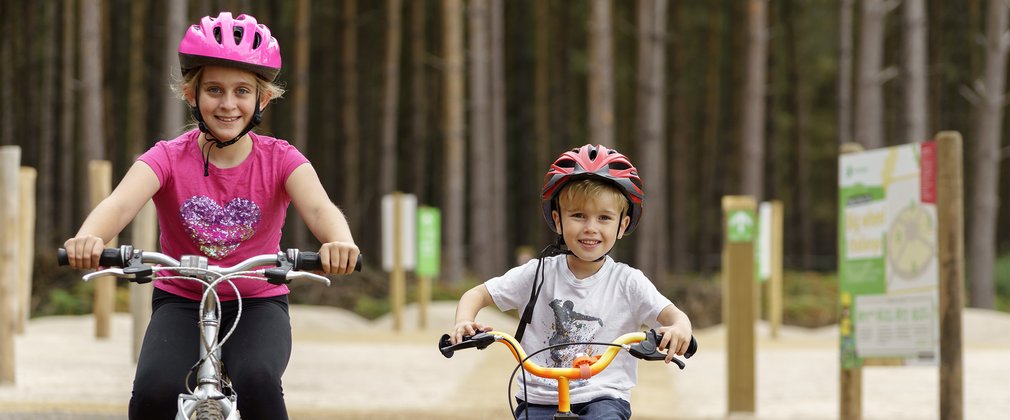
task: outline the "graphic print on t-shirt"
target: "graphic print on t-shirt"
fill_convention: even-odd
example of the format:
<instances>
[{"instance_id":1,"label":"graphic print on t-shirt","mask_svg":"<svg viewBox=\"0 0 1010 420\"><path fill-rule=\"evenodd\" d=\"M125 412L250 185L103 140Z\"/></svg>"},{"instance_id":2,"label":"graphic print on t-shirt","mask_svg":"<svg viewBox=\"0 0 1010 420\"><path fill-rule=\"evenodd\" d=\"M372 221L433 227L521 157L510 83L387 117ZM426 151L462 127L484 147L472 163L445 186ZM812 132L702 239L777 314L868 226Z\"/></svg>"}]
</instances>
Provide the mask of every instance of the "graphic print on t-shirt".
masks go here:
<instances>
[{"instance_id":1,"label":"graphic print on t-shirt","mask_svg":"<svg viewBox=\"0 0 1010 420\"><path fill-rule=\"evenodd\" d=\"M577 312L572 301L555 299L550 304L555 318L553 334L549 337L549 345L554 345L567 343L592 341L597 331L604 326L602 319ZM577 353L591 353L592 347L584 345L573 345L550 349L551 362L553 367L571 367Z\"/></svg>"},{"instance_id":2,"label":"graphic print on t-shirt","mask_svg":"<svg viewBox=\"0 0 1010 420\"><path fill-rule=\"evenodd\" d=\"M244 241L252 237L260 220L261 214L260 209L253 201L243 198L234 198L222 207L214 200L205 196L194 196L184 202L180 210L180 215L188 235L200 248L203 253L211 258L222 259L231 253Z\"/></svg>"}]
</instances>

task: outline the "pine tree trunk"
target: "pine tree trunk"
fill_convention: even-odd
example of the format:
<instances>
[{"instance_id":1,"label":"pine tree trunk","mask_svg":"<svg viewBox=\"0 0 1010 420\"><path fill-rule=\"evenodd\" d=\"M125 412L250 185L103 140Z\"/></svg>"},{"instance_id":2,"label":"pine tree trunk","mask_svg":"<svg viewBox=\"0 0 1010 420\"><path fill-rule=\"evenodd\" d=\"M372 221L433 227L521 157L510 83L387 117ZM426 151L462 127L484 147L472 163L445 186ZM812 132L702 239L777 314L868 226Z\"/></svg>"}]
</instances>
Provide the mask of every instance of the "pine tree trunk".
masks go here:
<instances>
[{"instance_id":1,"label":"pine tree trunk","mask_svg":"<svg viewBox=\"0 0 1010 420\"><path fill-rule=\"evenodd\" d=\"M443 221L443 249L444 253L443 281L449 284L458 284L463 281L464 269L464 224L467 216L464 210L465 195L464 132L464 112L463 108L464 94L463 37L462 7L460 0L443 0L445 72L446 134L444 175L446 176Z\"/></svg>"},{"instance_id":2,"label":"pine tree trunk","mask_svg":"<svg viewBox=\"0 0 1010 420\"><path fill-rule=\"evenodd\" d=\"M696 256L697 266L704 272L710 269L716 261L710 261L709 256L715 256L718 252L721 230L721 214L718 205L721 201L720 186L716 181L719 168L720 152L721 105L722 83L721 76L723 52L724 11L711 9L708 20L707 59L705 74L706 96L704 100L704 114L705 118L702 136L701 171L699 190L701 201L700 209L702 222L700 227L698 253Z\"/></svg>"},{"instance_id":3,"label":"pine tree trunk","mask_svg":"<svg viewBox=\"0 0 1010 420\"><path fill-rule=\"evenodd\" d=\"M839 31L838 80L838 145L853 141L852 132L852 83L853 35L853 0L839 0Z\"/></svg>"},{"instance_id":4,"label":"pine tree trunk","mask_svg":"<svg viewBox=\"0 0 1010 420\"><path fill-rule=\"evenodd\" d=\"M470 190L467 214L469 223L470 267L477 278L486 279L494 270L489 257L493 249L491 242L502 238L490 235L487 217L492 216L491 190L493 173L491 148L490 89L488 4L487 0L471 0L467 12L469 26L470 56L468 71L469 75L469 103L470 125L469 151L470 159L468 184Z\"/></svg>"},{"instance_id":5,"label":"pine tree trunk","mask_svg":"<svg viewBox=\"0 0 1010 420\"><path fill-rule=\"evenodd\" d=\"M76 24L77 9L75 0L64 0L62 12L62 33L61 56L62 60L61 69L61 101L59 142L60 150L69 151L74 150L76 116L75 79L76 57ZM76 198L81 188L77 188L74 179L81 179L76 176L75 167L75 153L60 153L58 164L60 169L57 193L61 200L57 207L58 215L58 230L61 236L67 236L72 235L75 224L75 207L81 203Z\"/></svg>"},{"instance_id":6,"label":"pine tree trunk","mask_svg":"<svg viewBox=\"0 0 1010 420\"><path fill-rule=\"evenodd\" d=\"M614 147L614 135L615 129L614 104L613 57L612 0L592 0L590 20L588 24L589 64L589 109L588 116L589 138L591 143Z\"/></svg>"},{"instance_id":7,"label":"pine tree trunk","mask_svg":"<svg viewBox=\"0 0 1010 420\"><path fill-rule=\"evenodd\" d=\"M906 141L910 143L925 141L931 137L928 131L929 125L927 76L928 72L927 61L927 24L924 0L903 0L905 51L905 68L907 72L905 79L906 86L905 93L905 109Z\"/></svg>"},{"instance_id":8,"label":"pine tree trunk","mask_svg":"<svg viewBox=\"0 0 1010 420\"><path fill-rule=\"evenodd\" d=\"M669 219L671 232L670 251L673 272L679 274L695 268L688 257L691 251L691 229L692 223L688 223L690 211L691 168L696 166L690 156L690 135L691 119L687 87L690 82L687 78L685 53L687 46L682 37L672 36L669 56L671 72L674 87L670 107L671 114L669 118L673 126L669 127L670 146L669 160L672 164L669 177L671 197L669 201L670 211ZM681 2L674 1L670 6L671 12L670 27L676 30L682 25L685 5Z\"/></svg>"},{"instance_id":9,"label":"pine tree trunk","mask_svg":"<svg viewBox=\"0 0 1010 420\"><path fill-rule=\"evenodd\" d=\"M57 150L56 126L54 111L57 109L55 105L55 88L58 82L56 70L58 61L58 2L44 2L43 19L46 25L42 33L42 83L39 100L40 106L39 118L40 126L39 138L41 150L45 152L39 154L37 196L37 219L49 221L56 220L54 213L54 190L56 171L54 162L56 154L45 151ZM58 243L54 223L36 223L36 248L41 250L51 248Z\"/></svg>"},{"instance_id":10,"label":"pine tree trunk","mask_svg":"<svg viewBox=\"0 0 1010 420\"><path fill-rule=\"evenodd\" d=\"M667 0L641 0L638 4L638 68L637 157L636 167L646 186L646 203L649 209L643 213L639 229L635 230L636 240L636 266L655 282L663 282L667 269L666 247L667 217L667 186L665 175L669 170L666 154L664 107L665 93L665 58L667 6Z\"/></svg>"},{"instance_id":11,"label":"pine tree trunk","mask_svg":"<svg viewBox=\"0 0 1010 420\"><path fill-rule=\"evenodd\" d=\"M360 137L358 105L358 86L359 80L357 68L357 15L356 0L344 0L343 47L342 53L343 59L343 91L342 124L344 132L343 171L343 195L341 203L351 227L352 233L355 238L360 237L362 230L359 226L363 223L361 216L361 209L364 205L359 194L359 184L361 169L359 164L360 154Z\"/></svg>"},{"instance_id":12,"label":"pine tree trunk","mask_svg":"<svg viewBox=\"0 0 1010 420\"><path fill-rule=\"evenodd\" d=\"M379 184L379 194L387 194L397 190L397 173L396 169L399 163L397 149L397 129L398 111L400 54L402 39L402 0L387 0L387 15L386 44L384 64L384 81L382 107L381 152Z\"/></svg>"},{"instance_id":13,"label":"pine tree trunk","mask_svg":"<svg viewBox=\"0 0 1010 420\"><path fill-rule=\"evenodd\" d=\"M1005 3L991 0L988 16L985 66L981 81L982 88L975 92L980 98L977 104L976 141L971 165L973 174L971 204L968 208L971 215L968 256L969 260L970 306L980 308L994 308L994 272L996 241L995 233L997 227L999 203L999 174L1000 158L999 153L1004 112L1008 46L1006 35L1008 28L1008 9Z\"/></svg>"},{"instance_id":14,"label":"pine tree trunk","mask_svg":"<svg viewBox=\"0 0 1010 420\"><path fill-rule=\"evenodd\" d=\"M428 168L427 162L435 156L429 154L429 147L427 137L428 127L427 120L428 104L427 67L425 63L427 54L426 43L426 3L422 1L415 1L411 3L411 33L410 37L411 65L411 97L412 101L411 122L412 163L413 171L411 191L416 195L419 204L432 203L426 188L428 180L427 172Z\"/></svg>"},{"instance_id":15,"label":"pine tree trunk","mask_svg":"<svg viewBox=\"0 0 1010 420\"><path fill-rule=\"evenodd\" d=\"M506 134L506 94L504 52L505 48L504 25L504 12L505 0L491 0L489 13L490 41L491 126L492 164L492 189L491 198L492 202L491 237L496 238L492 243L492 251L490 257L490 266L493 274L499 274L509 267L506 258L508 254L509 236L507 228L507 195L507 175L508 153Z\"/></svg>"},{"instance_id":16,"label":"pine tree trunk","mask_svg":"<svg viewBox=\"0 0 1010 420\"><path fill-rule=\"evenodd\" d=\"M859 48L859 67L857 84L858 92L856 99L855 123L856 141L860 143L867 149L875 149L885 146L883 127L884 106L883 99L882 75L883 71L885 21L888 7L884 0L863 0L860 17L861 25L861 32Z\"/></svg>"},{"instance_id":17,"label":"pine tree trunk","mask_svg":"<svg viewBox=\"0 0 1010 420\"><path fill-rule=\"evenodd\" d=\"M767 88L766 80L768 55L767 0L748 0L748 34L747 55L745 67L745 80L742 119L741 193L752 196L759 202L763 199L765 140L765 99Z\"/></svg>"},{"instance_id":18,"label":"pine tree trunk","mask_svg":"<svg viewBox=\"0 0 1010 420\"><path fill-rule=\"evenodd\" d=\"M163 46L163 55L165 62L167 80L172 80L181 76L181 72L178 57L178 46L187 24L187 1L170 1L165 4L166 9L165 22L165 42ZM175 137L185 124L186 118L186 104L179 100L168 82L162 82L162 110L160 132L160 139L170 139Z\"/></svg>"},{"instance_id":19,"label":"pine tree trunk","mask_svg":"<svg viewBox=\"0 0 1010 420\"><path fill-rule=\"evenodd\" d=\"M309 102L310 80L309 76L310 64L311 22L311 0L298 0L295 4L294 44L293 65L289 67L293 75L291 81L291 102L292 144L304 154L309 154ZM287 227L295 247L306 249L310 248L308 230L302 218L295 211L288 214L289 222Z\"/></svg>"}]
</instances>

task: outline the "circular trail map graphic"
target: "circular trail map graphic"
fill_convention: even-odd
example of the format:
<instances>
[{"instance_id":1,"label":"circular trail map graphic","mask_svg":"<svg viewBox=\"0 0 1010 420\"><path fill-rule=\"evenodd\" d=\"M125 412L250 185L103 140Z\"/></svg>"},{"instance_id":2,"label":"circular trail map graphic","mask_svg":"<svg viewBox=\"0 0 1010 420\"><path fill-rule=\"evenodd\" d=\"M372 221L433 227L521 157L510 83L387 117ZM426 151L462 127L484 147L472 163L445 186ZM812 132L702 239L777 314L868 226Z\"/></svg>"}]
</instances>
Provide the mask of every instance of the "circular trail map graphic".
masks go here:
<instances>
[{"instance_id":1,"label":"circular trail map graphic","mask_svg":"<svg viewBox=\"0 0 1010 420\"><path fill-rule=\"evenodd\" d=\"M930 214L921 207L912 205L900 212L893 222L888 233L887 246L888 259L891 267L896 275L909 279L915 278L922 273L936 253L936 245L931 233L934 229L934 221Z\"/></svg>"}]
</instances>

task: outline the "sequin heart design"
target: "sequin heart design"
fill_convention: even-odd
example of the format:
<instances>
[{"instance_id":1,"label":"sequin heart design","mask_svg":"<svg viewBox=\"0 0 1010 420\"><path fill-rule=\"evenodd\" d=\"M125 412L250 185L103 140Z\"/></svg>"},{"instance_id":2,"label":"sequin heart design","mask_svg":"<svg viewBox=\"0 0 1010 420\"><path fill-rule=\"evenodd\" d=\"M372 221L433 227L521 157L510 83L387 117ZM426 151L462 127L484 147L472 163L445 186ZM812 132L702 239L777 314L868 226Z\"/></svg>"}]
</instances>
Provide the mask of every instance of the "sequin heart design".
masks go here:
<instances>
[{"instance_id":1,"label":"sequin heart design","mask_svg":"<svg viewBox=\"0 0 1010 420\"><path fill-rule=\"evenodd\" d=\"M207 256L217 259L222 259L231 253L244 241L252 237L260 220L261 214L260 208L253 202L247 199L239 198L232 199L223 208L214 200L205 196L195 196L185 201L181 208L180 213L187 233Z\"/></svg>"}]
</instances>

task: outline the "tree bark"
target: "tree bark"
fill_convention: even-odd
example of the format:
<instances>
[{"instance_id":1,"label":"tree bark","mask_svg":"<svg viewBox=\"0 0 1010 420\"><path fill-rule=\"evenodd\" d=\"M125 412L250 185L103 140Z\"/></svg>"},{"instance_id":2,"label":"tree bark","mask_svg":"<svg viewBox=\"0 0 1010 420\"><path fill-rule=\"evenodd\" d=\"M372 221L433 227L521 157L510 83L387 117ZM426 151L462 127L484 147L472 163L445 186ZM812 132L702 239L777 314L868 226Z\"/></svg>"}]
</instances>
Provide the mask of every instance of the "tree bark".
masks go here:
<instances>
[{"instance_id":1,"label":"tree bark","mask_svg":"<svg viewBox=\"0 0 1010 420\"><path fill-rule=\"evenodd\" d=\"M470 89L468 93L470 115L469 162L469 205L467 213L469 221L470 267L476 278L487 279L494 270L490 258L493 248L491 242L502 238L491 236L488 224L492 209L491 196L492 192L493 160L497 159L492 154L491 138L490 89L488 4L487 0L471 0L468 9L470 65L468 68Z\"/></svg>"},{"instance_id":2,"label":"tree bark","mask_svg":"<svg viewBox=\"0 0 1010 420\"><path fill-rule=\"evenodd\" d=\"M853 0L839 0L839 36L838 73L838 145L853 141L852 136L852 90L853 30Z\"/></svg>"},{"instance_id":3,"label":"tree bark","mask_svg":"<svg viewBox=\"0 0 1010 420\"><path fill-rule=\"evenodd\" d=\"M614 133L615 129L614 112L613 50L612 7L612 0L592 0L592 7L590 19L588 24L589 62L589 99L588 103L589 107L588 117L589 137L591 143L614 147Z\"/></svg>"},{"instance_id":4,"label":"tree bark","mask_svg":"<svg viewBox=\"0 0 1010 420\"><path fill-rule=\"evenodd\" d=\"M679 274L694 268L688 257L691 252L691 224L684 222L689 220L691 203L696 200L691 200L691 169L695 160L690 157L690 135L691 121L688 90L689 82L686 67L687 44L680 35L687 32L681 28L677 36L671 36L670 61L671 77L674 88L672 94L669 120L673 125L669 128L670 146L669 160L671 164L669 179L671 196L669 201L670 211L669 223L672 230L670 243L672 267L673 272ZM685 6L683 2L674 1L670 6L671 11L670 26L673 30L678 30L682 26Z\"/></svg>"},{"instance_id":5,"label":"tree bark","mask_svg":"<svg viewBox=\"0 0 1010 420\"><path fill-rule=\"evenodd\" d=\"M465 172L464 155L464 112L463 108L464 94L463 35L461 0L442 0L443 5L445 72L446 135L445 154L445 189L443 227L444 231L443 242L444 259L442 280L447 283L457 285L462 282L464 273L464 225L466 218L464 207L465 192L464 187Z\"/></svg>"},{"instance_id":6,"label":"tree bark","mask_svg":"<svg viewBox=\"0 0 1010 420\"><path fill-rule=\"evenodd\" d=\"M47 151L57 150L57 144L55 114L55 88L58 82L56 70L58 63L58 13L59 3L53 2L42 3L45 28L42 32L43 39L41 51L42 61L42 82L39 101L40 106L39 119L40 126L39 139L42 152L39 156L38 168L37 203L37 219L49 221L55 220L53 199L56 173L54 154ZM58 243L54 223L36 223L36 249L47 249Z\"/></svg>"},{"instance_id":7,"label":"tree bark","mask_svg":"<svg viewBox=\"0 0 1010 420\"><path fill-rule=\"evenodd\" d=\"M748 39L743 107L742 112L742 151L741 192L745 195L751 195L758 203L763 199L765 140L765 97L767 89L768 36L767 21L767 0L748 0Z\"/></svg>"},{"instance_id":8,"label":"tree bark","mask_svg":"<svg viewBox=\"0 0 1010 420\"><path fill-rule=\"evenodd\" d=\"M855 121L856 141L860 143L868 150L883 147L886 143L883 136L883 116L884 108L882 87L883 79L884 37L886 15L893 6L886 4L887 0L863 0L861 10L861 34L859 48L859 69L858 73Z\"/></svg>"},{"instance_id":9,"label":"tree bark","mask_svg":"<svg viewBox=\"0 0 1010 420\"><path fill-rule=\"evenodd\" d=\"M59 137L60 150L70 151L74 150L76 115L75 80L76 48L76 2L72 0L64 0L62 13L61 76L61 84L60 139ZM81 203L76 198L79 188L75 188L74 179L80 179L75 174L75 153L60 153L58 163L60 169L60 179L57 185L57 195L62 198L62 205L57 207L59 232L64 236L71 235L76 223L74 220L75 206Z\"/></svg>"},{"instance_id":10,"label":"tree bark","mask_svg":"<svg viewBox=\"0 0 1010 420\"><path fill-rule=\"evenodd\" d=\"M989 7L985 46L986 54L984 72L980 81L981 85L975 92L979 99L976 108L977 117L976 130L977 137L971 166L973 174L970 227L969 259L970 293L970 306L980 308L994 308L994 271L999 200L998 194L999 188L1000 147L1004 110L1008 47L1010 43L1007 39L1008 21L1008 7L1003 1L990 1Z\"/></svg>"},{"instance_id":11,"label":"tree bark","mask_svg":"<svg viewBox=\"0 0 1010 420\"><path fill-rule=\"evenodd\" d=\"M667 270L667 249L666 245L667 219L667 186L665 175L668 171L666 153L664 108L665 92L665 58L667 6L667 0L640 0L638 4L638 101L637 124L638 156L636 166L646 186L646 202L648 210L643 212L640 228L636 230L636 266L655 282L663 281Z\"/></svg>"},{"instance_id":12,"label":"tree bark","mask_svg":"<svg viewBox=\"0 0 1010 420\"><path fill-rule=\"evenodd\" d=\"M411 33L410 37L411 63L411 97L412 101L411 118L411 133L413 169L412 184L411 190L417 197L419 204L431 203L426 187L429 178L427 174L428 168L427 162L435 156L429 155L429 148L427 136L428 129L427 116L428 111L427 72L426 60L427 56L426 41L426 1L412 1L411 6Z\"/></svg>"},{"instance_id":13,"label":"tree bark","mask_svg":"<svg viewBox=\"0 0 1010 420\"><path fill-rule=\"evenodd\" d=\"M344 171L343 180L343 194L342 203L354 237L359 237L363 230L358 226L362 223L361 210L363 204L359 195L359 183L361 170L359 165L360 149L360 135L358 105L358 88L359 80L357 68L357 0L344 0L344 23L342 36L343 42L342 48L343 62L343 93L342 122L344 133L343 166Z\"/></svg>"},{"instance_id":14,"label":"tree bark","mask_svg":"<svg viewBox=\"0 0 1010 420\"><path fill-rule=\"evenodd\" d=\"M491 113L492 179L492 204L491 237L498 239L491 242L492 248L490 266L493 274L502 273L509 265L507 260L509 239L507 221L511 219L507 215L507 178L508 152L506 134L506 94L504 52L505 46L504 0L491 0L489 13L490 27L490 57Z\"/></svg>"},{"instance_id":15,"label":"tree bark","mask_svg":"<svg viewBox=\"0 0 1010 420\"><path fill-rule=\"evenodd\" d=\"M397 173L396 168L399 162L397 158L397 133L400 53L402 40L402 0L387 0L387 9L386 46L384 64L384 81L382 107L381 151L382 160L380 161L379 194L387 194L397 190Z\"/></svg>"},{"instance_id":16,"label":"tree bark","mask_svg":"<svg viewBox=\"0 0 1010 420\"><path fill-rule=\"evenodd\" d=\"M300 151L305 154L309 154L309 107L310 75L311 13L311 0L299 0L295 3L294 46L293 63L290 67L293 74L291 81L291 105L292 143ZM308 229L296 211L287 216L291 223L287 224L293 241L296 247L305 249L310 248Z\"/></svg>"},{"instance_id":17,"label":"tree bark","mask_svg":"<svg viewBox=\"0 0 1010 420\"><path fill-rule=\"evenodd\" d=\"M906 71L905 108L906 142L911 143L924 141L930 138L929 129L928 98L927 76L928 72L927 41L927 20L924 0L903 0L903 5L905 49L905 67Z\"/></svg>"}]
</instances>

